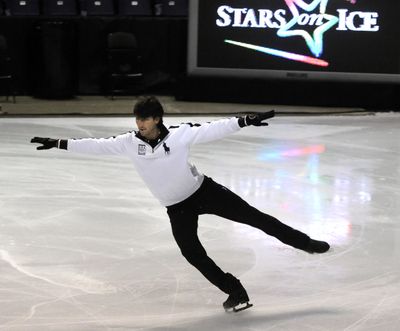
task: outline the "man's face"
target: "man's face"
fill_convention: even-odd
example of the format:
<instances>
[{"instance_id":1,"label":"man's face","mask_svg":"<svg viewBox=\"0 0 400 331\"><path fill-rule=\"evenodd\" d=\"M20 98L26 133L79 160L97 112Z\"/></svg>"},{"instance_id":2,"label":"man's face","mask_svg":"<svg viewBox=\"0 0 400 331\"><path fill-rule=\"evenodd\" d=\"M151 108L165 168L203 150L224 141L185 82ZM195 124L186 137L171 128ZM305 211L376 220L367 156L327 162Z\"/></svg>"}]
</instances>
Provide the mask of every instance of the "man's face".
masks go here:
<instances>
[{"instance_id":1,"label":"man's face","mask_svg":"<svg viewBox=\"0 0 400 331\"><path fill-rule=\"evenodd\" d=\"M144 118L136 117L136 123L139 130L142 136L148 139L156 139L159 134L159 130L157 126L160 121L160 117L150 117Z\"/></svg>"}]
</instances>

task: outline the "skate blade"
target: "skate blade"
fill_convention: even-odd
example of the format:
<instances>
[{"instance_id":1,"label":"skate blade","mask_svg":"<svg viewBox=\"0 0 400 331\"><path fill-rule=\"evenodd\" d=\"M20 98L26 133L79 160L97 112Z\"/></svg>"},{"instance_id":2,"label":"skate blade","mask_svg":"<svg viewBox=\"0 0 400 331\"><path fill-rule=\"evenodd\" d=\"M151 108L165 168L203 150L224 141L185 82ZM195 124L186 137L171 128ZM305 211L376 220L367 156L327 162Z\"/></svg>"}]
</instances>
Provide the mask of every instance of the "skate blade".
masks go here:
<instances>
[{"instance_id":1,"label":"skate blade","mask_svg":"<svg viewBox=\"0 0 400 331\"><path fill-rule=\"evenodd\" d=\"M225 311L229 313L233 312L236 313L247 309L253 307L253 304L251 304L248 302L246 302L244 306L239 305L230 309L225 309Z\"/></svg>"}]
</instances>

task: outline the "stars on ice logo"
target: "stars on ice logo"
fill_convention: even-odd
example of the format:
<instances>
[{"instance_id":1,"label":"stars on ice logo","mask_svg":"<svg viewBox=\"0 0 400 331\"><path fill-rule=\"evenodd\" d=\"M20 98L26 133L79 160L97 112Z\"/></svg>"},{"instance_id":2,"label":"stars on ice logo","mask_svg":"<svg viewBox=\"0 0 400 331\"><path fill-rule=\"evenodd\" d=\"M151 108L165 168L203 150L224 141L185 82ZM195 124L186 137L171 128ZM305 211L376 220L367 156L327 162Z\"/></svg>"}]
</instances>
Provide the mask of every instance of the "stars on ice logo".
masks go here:
<instances>
[{"instance_id":1,"label":"stars on ice logo","mask_svg":"<svg viewBox=\"0 0 400 331\"><path fill-rule=\"evenodd\" d=\"M331 8L329 13L327 9L329 0L313 0L307 2L303 0L284 0L289 11L285 9L272 10L268 9L234 8L227 6L220 6L217 10L218 17L215 24L220 27L249 28L260 28L277 29L277 37L284 38L299 37L303 38L309 50L315 57L308 56L232 40L225 40L224 42L230 44L254 50L276 56L313 65L327 67L329 63L319 58L323 54L324 48L324 35L336 26L336 31L355 31L374 32L379 31L379 27L378 22L379 14L375 12L354 11L350 12L346 9L337 8L335 14ZM357 0L345 0L356 6ZM290 11L290 18L287 17Z\"/></svg>"},{"instance_id":2,"label":"stars on ice logo","mask_svg":"<svg viewBox=\"0 0 400 331\"><path fill-rule=\"evenodd\" d=\"M339 20L339 18L335 16L327 14L326 11L328 0L314 0L312 3L308 4L301 0L285 0L285 1L293 16L293 18L279 29L277 33L278 37L285 37L300 36L304 38L309 49L317 57L319 57L323 51L323 34L337 24ZM306 26L304 25L314 26L316 27L312 35L301 27ZM318 6L318 14L313 13ZM299 9L303 10L305 12L301 13Z\"/></svg>"}]
</instances>

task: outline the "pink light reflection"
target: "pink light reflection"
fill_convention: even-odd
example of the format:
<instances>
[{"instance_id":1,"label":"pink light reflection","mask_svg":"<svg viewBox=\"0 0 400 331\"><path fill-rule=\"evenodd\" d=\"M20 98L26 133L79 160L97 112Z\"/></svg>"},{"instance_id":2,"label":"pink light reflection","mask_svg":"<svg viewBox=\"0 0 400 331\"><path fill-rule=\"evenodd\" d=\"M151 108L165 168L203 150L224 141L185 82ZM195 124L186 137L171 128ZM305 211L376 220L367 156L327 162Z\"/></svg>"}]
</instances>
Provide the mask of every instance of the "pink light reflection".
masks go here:
<instances>
[{"instance_id":1,"label":"pink light reflection","mask_svg":"<svg viewBox=\"0 0 400 331\"><path fill-rule=\"evenodd\" d=\"M291 157L294 156L300 156L314 154L320 154L324 152L325 150L325 146L323 145L314 145L316 146L311 146L302 148L300 149L296 149L285 151L280 154L283 156L287 156Z\"/></svg>"},{"instance_id":2,"label":"pink light reflection","mask_svg":"<svg viewBox=\"0 0 400 331\"><path fill-rule=\"evenodd\" d=\"M325 145L312 145L314 146L309 146L302 148L293 149L281 151L266 152L259 155L259 159L263 160L267 160L280 158L285 157L292 157L308 155L324 153L326 149Z\"/></svg>"}]
</instances>

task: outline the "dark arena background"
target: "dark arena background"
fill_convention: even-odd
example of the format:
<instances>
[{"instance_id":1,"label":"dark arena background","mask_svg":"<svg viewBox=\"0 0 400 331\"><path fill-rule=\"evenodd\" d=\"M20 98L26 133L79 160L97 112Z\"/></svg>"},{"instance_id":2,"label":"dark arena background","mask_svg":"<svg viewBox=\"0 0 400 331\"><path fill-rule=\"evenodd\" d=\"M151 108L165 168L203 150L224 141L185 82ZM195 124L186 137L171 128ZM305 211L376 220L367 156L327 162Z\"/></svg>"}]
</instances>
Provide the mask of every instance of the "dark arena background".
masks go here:
<instances>
[{"instance_id":1,"label":"dark arena background","mask_svg":"<svg viewBox=\"0 0 400 331\"><path fill-rule=\"evenodd\" d=\"M109 33L126 32L135 35L140 61L140 69L144 76L134 84L134 89L120 90L121 94L139 94L148 93L170 95L178 100L323 106L360 107L376 110L398 108L400 73L400 28L397 22L398 3L387 1L359 1L333 0L327 1L325 18L319 12L321 7L296 9L296 1L290 1L300 17L298 22L291 22L292 13L284 0L256 1L190 1L190 12L187 2L176 1L172 7L162 3L131 1L93 1L5 1L0 19L0 31L6 40L10 61L7 65L12 75L12 94L51 99L110 94L110 73L111 67L108 40ZM321 66L287 58L293 55L320 60L329 66ZM259 47L259 51L225 42L229 40ZM337 19L329 26L331 16Z\"/></svg>"}]
</instances>

